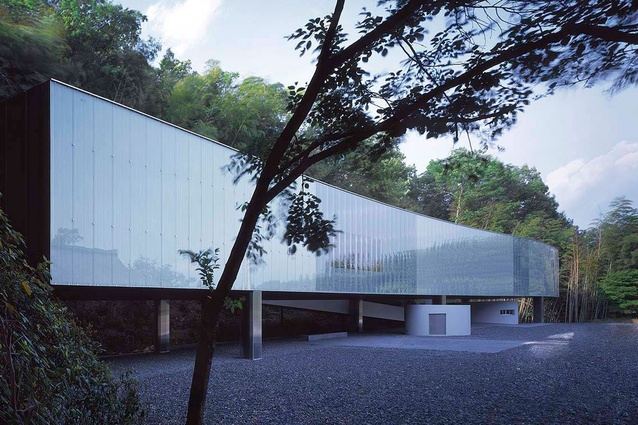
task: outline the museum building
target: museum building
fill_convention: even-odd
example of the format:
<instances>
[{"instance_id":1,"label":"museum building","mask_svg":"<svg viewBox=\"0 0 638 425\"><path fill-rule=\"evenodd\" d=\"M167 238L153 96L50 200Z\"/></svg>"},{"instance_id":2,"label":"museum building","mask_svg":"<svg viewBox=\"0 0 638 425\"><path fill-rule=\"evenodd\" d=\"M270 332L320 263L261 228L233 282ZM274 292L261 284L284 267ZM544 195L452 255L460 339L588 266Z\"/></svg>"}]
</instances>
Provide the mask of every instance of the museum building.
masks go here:
<instances>
[{"instance_id":1,"label":"museum building","mask_svg":"<svg viewBox=\"0 0 638 425\"><path fill-rule=\"evenodd\" d=\"M36 263L45 256L50 259L52 283L59 297L91 299L154 299L157 306L157 350L168 351L170 299L198 299L206 294L194 265L177 251L218 248L222 267L233 243L242 215L239 207L253 194L250 179L236 180L226 168L236 151L232 148L137 111L52 79L0 104L0 205L25 238L29 260ZM471 333L471 323L518 323L518 300L533 297L535 321L542 321L543 298L558 296L558 253L555 247L532 240L458 225L400 209L311 179L309 190L321 199L321 209L326 217L335 217L338 233L333 239L334 248L320 257L302 250L291 256L280 235L265 243L266 256L259 265L245 260L233 289L246 296L244 346L247 358L261 357L261 304L270 304L349 315L356 331L361 329L365 316L405 322L406 333L421 335L462 335ZM284 219L285 203L274 200L273 210Z\"/></svg>"}]
</instances>

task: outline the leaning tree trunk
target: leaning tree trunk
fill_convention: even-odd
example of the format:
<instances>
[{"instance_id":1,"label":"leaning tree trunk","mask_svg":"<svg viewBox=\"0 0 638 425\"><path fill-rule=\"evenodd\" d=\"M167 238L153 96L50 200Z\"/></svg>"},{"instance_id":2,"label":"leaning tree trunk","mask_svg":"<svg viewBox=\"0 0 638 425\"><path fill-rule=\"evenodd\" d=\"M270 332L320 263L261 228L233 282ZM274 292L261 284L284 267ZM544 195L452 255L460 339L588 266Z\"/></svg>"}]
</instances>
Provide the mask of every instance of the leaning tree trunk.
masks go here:
<instances>
[{"instance_id":1,"label":"leaning tree trunk","mask_svg":"<svg viewBox=\"0 0 638 425\"><path fill-rule=\"evenodd\" d=\"M580 279L580 268L581 266L580 261L579 238L576 230L575 229L571 244L572 250L572 255L570 261L570 272L567 289L566 300L565 322L570 323L576 321L576 316L578 308L579 287Z\"/></svg>"},{"instance_id":2,"label":"leaning tree trunk","mask_svg":"<svg viewBox=\"0 0 638 425\"><path fill-rule=\"evenodd\" d=\"M254 229L264 206L263 195L263 187L267 188L267 184L258 183L247 208L238 234L222 273L216 289L202 303L202 307L199 337L189 399L186 423L188 425L201 425L203 421L205 403L207 394L220 314L223 308L224 301L229 295L237 276Z\"/></svg>"},{"instance_id":3,"label":"leaning tree trunk","mask_svg":"<svg viewBox=\"0 0 638 425\"><path fill-rule=\"evenodd\" d=\"M229 295L238 273L258 220L265 206L315 162L305 161L303 168L300 164L290 172L282 174L281 161L285 156L296 133L306 120L323 86L326 79L339 64L344 62L346 57L336 60L330 54L338 33L338 23L346 0L337 0L330 24L318 57L315 72L307 86L304 95L268 154L243 218L241 226L217 286L209 301L205 301L205 307L202 312L201 337L198 345L187 414L187 425L198 425L202 424L218 322L225 298ZM409 17L409 8L405 8L406 13L400 15L398 19L389 22L393 25L398 25ZM358 140L353 139L357 143L373 135L376 131L360 133ZM339 151L327 149L322 153L331 152L335 155ZM276 176L283 177L271 187ZM317 154L314 161L318 161L325 157ZM350 145L344 144L344 149Z\"/></svg>"},{"instance_id":4,"label":"leaning tree trunk","mask_svg":"<svg viewBox=\"0 0 638 425\"><path fill-rule=\"evenodd\" d=\"M197 347L195 365L192 380L188 405L187 424L201 424L203 421L205 402L214 352L217 333L219 312L215 312L212 300L212 298L206 298L201 305L201 317L199 339Z\"/></svg>"}]
</instances>

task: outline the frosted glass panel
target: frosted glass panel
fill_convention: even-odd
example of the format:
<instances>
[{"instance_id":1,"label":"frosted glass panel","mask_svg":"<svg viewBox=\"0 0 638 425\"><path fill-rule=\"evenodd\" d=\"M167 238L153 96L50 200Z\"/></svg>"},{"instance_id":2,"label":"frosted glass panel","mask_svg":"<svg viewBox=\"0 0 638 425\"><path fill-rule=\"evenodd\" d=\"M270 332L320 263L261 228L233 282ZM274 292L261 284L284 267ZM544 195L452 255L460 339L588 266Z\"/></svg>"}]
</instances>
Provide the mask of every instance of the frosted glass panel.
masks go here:
<instances>
[{"instance_id":1,"label":"frosted glass panel","mask_svg":"<svg viewBox=\"0 0 638 425\"><path fill-rule=\"evenodd\" d=\"M186 288L201 288L195 267L177 251L220 248L221 265L225 264L240 225L241 213L237 208L251 197L252 185L246 178L236 183L224 167L229 164L233 151L229 148L131 110L57 83L51 83L51 194L51 252L53 281L57 284L80 285ZM346 192L319 182L312 182L309 189L322 200L321 208L327 218L335 217L340 232L333 239L334 248L327 255L317 256L301 249L292 257L282 241L287 205L278 199L271 205L280 225L275 237L263 245L267 252L260 265L243 264L234 288L274 291L377 294L493 296L558 296L558 262L556 249L538 242L470 228L415 214Z\"/></svg>"},{"instance_id":2,"label":"frosted glass panel","mask_svg":"<svg viewBox=\"0 0 638 425\"><path fill-rule=\"evenodd\" d=\"M160 278L163 286L170 287L185 283L185 279L176 271L176 264L178 263L177 240L177 193L178 189L177 178L177 166L175 159L177 150L176 129L165 129L161 134L161 146L162 155L160 172L161 176L162 193L161 206L161 263Z\"/></svg>"},{"instance_id":3,"label":"frosted glass panel","mask_svg":"<svg viewBox=\"0 0 638 425\"><path fill-rule=\"evenodd\" d=\"M114 179L113 120L114 107L102 102L95 102L93 105L94 115L100 119L94 119L94 142L93 157L95 170L93 180L94 200L94 219L93 224L94 240L93 261L94 259L93 280L95 285L108 286L113 285L113 243L114 221Z\"/></svg>"},{"instance_id":4,"label":"frosted glass panel","mask_svg":"<svg viewBox=\"0 0 638 425\"><path fill-rule=\"evenodd\" d=\"M94 185L94 121L93 98L87 94L76 92L73 97L72 119L74 123L82 123L81 125L72 127L72 161L73 179L71 187L72 197L71 201L72 207L71 215L72 229L77 235L71 250L73 267L71 271L70 281L74 284L94 285L94 198L95 194Z\"/></svg>"},{"instance_id":5,"label":"frosted glass panel","mask_svg":"<svg viewBox=\"0 0 638 425\"><path fill-rule=\"evenodd\" d=\"M113 259L112 284L119 286L131 286L131 276L137 276L132 271L134 260L131 250L132 242L132 227L133 211L132 207L133 191L132 187L133 177L133 169L132 154L135 144L130 140L132 115L125 108L113 108L113 151L114 159L113 210L114 217L113 246L114 251ZM116 143L115 141L129 139L130 143ZM134 282L139 282L139 278L133 278Z\"/></svg>"}]
</instances>

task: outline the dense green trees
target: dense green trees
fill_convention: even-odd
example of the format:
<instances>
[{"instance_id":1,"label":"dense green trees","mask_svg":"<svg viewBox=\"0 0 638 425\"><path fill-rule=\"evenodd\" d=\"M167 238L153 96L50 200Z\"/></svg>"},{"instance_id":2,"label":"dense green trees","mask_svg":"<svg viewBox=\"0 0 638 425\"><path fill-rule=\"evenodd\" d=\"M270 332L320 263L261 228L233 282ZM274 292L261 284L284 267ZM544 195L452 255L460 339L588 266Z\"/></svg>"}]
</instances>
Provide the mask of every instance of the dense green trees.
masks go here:
<instances>
[{"instance_id":1,"label":"dense green trees","mask_svg":"<svg viewBox=\"0 0 638 425\"><path fill-rule=\"evenodd\" d=\"M247 152L259 153L265 151L268 147L267 141L280 131L286 118L287 93L281 84L272 84L261 78L251 77L240 80L238 74L222 70L217 62L209 60L209 67L204 74L188 73L176 79L167 96L162 118L173 123Z\"/></svg>"},{"instance_id":2,"label":"dense green trees","mask_svg":"<svg viewBox=\"0 0 638 425\"><path fill-rule=\"evenodd\" d=\"M638 209L633 207L633 202L624 198L618 198L611 202L608 212L593 222L594 226L583 232L574 234L572 245L572 258L579 267L573 270L578 271L577 277L571 283L580 286L590 287L590 296L586 297L585 301L595 298L598 304L603 303L602 307L596 308L605 314L608 306L613 314L635 314L636 310L632 305L632 298L631 291L637 291L634 271L638 270L638 243ZM595 317L591 313L581 314L577 317L584 321ZM566 291L568 297L572 288L568 287Z\"/></svg>"},{"instance_id":3,"label":"dense green trees","mask_svg":"<svg viewBox=\"0 0 638 425\"><path fill-rule=\"evenodd\" d=\"M600 246L600 264L603 269L610 272L626 269L638 269L638 209L633 207L633 202L625 198L616 198L610 205L610 210L600 218L594 221L595 226L590 232L597 246Z\"/></svg>"},{"instance_id":4,"label":"dense green trees","mask_svg":"<svg viewBox=\"0 0 638 425\"><path fill-rule=\"evenodd\" d=\"M605 295L613 303L611 309L621 314L632 315L638 314L638 268L631 270L623 270L607 274L600 282L601 289Z\"/></svg>"},{"instance_id":5,"label":"dense green trees","mask_svg":"<svg viewBox=\"0 0 638 425\"><path fill-rule=\"evenodd\" d=\"M66 0L56 1L34 0L3 0L0 4L0 37L3 41L0 71L3 79L0 94L0 99L19 92L50 77L58 78L103 96L142 110L153 112L157 109L154 93L157 83L156 73L151 64L160 46L152 40L142 40L141 35L141 25L145 18L141 13L115 5L106 0Z\"/></svg>"},{"instance_id":6,"label":"dense green trees","mask_svg":"<svg viewBox=\"0 0 638 425\"><path fill-rule=\"evenodd\" d=\"M411 199L407 196L410 184L414 177L416 170L412 167L407 166L404 162L404 156L396 146L379 153L373 151L374 142L368 141L354 151L332 157L320 163L316 164L308 170L307 174L318 179L358 194L396 206L404 208L411 208Z\"/></svg>"},{"instance_id":7,"label":"dense green trees","mask_svg":"<svg viewBox=\"0 0 638 425\"><path fill-rule=\"evenodd\" d=\"M68 47L64 39L64 32L62 26L52 11L46 8L39 9L32 6L31 2L24 2L20 0L4 0L0 5L0 100L7 98L27 89L45 80L51 76L61 76L65 74L67 65L64 56L68 52Z\"/></svg>"},{"instance_id":8,"label":"dense green trees","mask_svg":"<svg viewBox=\"0 0 638 425\"><path fill-rule=\"evenodd\" d=\"M149 63L154 59L160 46L152 40L142 40L141 35L141 25L145 18L140 12L131 10L104 0L61 0L57 2L51 2L64 27L69 51L68 59L70 67L67 78L68 82L92 92L138 109L153 111L155 72Z\"/></svg>"},{"instance_id":9,"label":"dense green trees","mask_svg":"<svg viewBox=\"0 0 638 425\"><path fill-rule=\"evenodd\" d=\"M534 168L506 165L489 155L458 149L445 159L431 162L424 173L417 177L411 184L410 196L413 198L416 210L430 215L479 228L513 234L523 233L527 236L531 236L533 224L540 220L561 219L557 203L542 180L540 175Z\"/></svg>"}]
</instances>

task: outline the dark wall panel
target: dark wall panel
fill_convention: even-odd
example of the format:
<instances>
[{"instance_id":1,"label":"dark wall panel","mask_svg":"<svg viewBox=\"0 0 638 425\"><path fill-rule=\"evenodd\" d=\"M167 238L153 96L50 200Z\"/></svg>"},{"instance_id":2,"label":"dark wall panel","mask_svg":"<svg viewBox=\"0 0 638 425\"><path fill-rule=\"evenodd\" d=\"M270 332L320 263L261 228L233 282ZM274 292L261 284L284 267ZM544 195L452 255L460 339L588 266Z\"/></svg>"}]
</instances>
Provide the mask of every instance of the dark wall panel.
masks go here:
<instances>
[{"instance_id":1,"label":"dark wall panel","mask_svg":"<svg viewBox=\"0 0 638 425\"><path fill-rule=\"evenodd\" d=\"M27 247L27 257L32 265L42 261L43 256L49 257L50 217L50 88L48 81L2 103L0 107L0 191L3 195L0 201L0 206L8 215L13 226L24 235Z\"/></svg>"}]
</instances>

